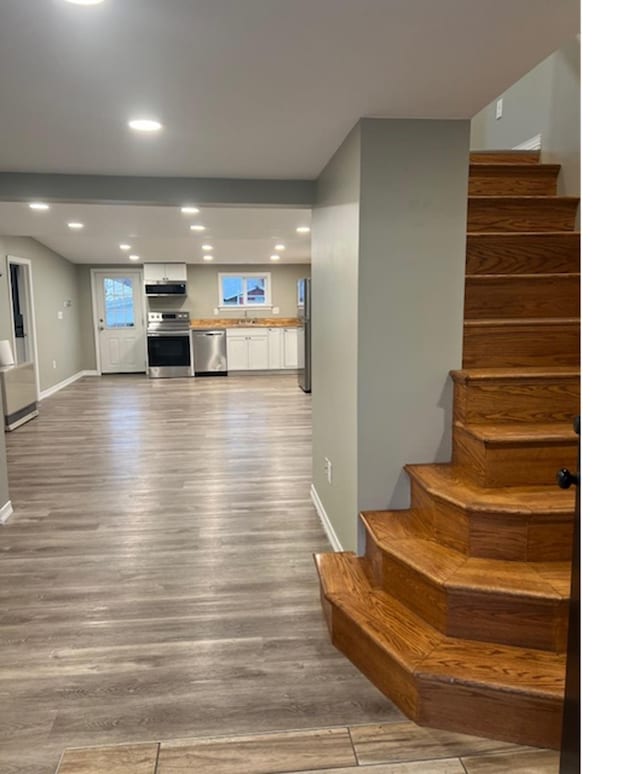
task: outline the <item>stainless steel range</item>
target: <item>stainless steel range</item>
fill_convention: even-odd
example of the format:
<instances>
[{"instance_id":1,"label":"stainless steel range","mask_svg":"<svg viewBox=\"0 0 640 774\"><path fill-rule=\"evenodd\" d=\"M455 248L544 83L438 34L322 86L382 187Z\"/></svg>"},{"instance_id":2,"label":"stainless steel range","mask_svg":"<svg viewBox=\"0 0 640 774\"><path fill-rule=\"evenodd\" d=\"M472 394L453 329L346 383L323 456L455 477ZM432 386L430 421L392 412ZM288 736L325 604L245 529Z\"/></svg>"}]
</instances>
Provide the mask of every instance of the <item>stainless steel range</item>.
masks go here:
<instances>
[{"instance_id":1,"label":"stainless steel range","mask_svg":"<svg viewBox=\"0 0 640 774\"><path fill-rule=\"evenodd\" d=\"M177 312L149 312L147 318L148 375L152 378L179 377L194 376L191 340L190 317L188 312Z\"/></svg>"}]
</instances>

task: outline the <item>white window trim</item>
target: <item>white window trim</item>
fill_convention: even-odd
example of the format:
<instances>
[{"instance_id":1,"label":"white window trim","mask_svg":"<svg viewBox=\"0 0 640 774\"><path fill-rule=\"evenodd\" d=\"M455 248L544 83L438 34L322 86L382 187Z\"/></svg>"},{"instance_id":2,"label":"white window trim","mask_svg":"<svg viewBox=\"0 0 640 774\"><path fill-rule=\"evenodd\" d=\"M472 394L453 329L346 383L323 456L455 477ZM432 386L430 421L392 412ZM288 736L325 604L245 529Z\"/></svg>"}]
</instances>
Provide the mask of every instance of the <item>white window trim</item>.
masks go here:
<instances>
[{"instance_id":1,"label":"white window trim","mask_svg":"<svg viewBox=\"0 0 640 774\"><path fill-rule=\"evenodd\" d=\"M263 309L272 308L271 291L271 272L238 272L236 273L228 272L218 274L219 298L219 308L224 309L238 310L251 309ZM224 303L223 292L223 282L226 277L231 277L235 278L239 277L244 279L257 277L266 279L265 288L265 303L261 304L253 304L249 303L232 305ZM244 291L246 299L246 285Z\"/></svg>"}]
</instances>

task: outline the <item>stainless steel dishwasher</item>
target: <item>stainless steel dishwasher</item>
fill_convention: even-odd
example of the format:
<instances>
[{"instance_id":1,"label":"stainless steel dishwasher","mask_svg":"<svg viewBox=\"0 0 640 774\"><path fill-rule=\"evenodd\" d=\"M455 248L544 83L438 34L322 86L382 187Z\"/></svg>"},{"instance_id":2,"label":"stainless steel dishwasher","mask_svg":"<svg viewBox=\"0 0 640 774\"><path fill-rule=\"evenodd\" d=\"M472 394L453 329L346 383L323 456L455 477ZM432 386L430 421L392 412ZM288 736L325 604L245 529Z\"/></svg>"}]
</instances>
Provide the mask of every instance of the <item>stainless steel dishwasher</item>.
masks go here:
<instances>
[{"instance_id":1,"label":"stainless steel dishwasher","mask_svg":"<svg viewBox=\"0 0 640 774\"><path fill-rule=\"evenodd\" d=\"M196 376L227 376L227 354L226 329L213 329L211 330L193 330L192 335L194 359L194 372Z\"/></svg>"}]
</instances>

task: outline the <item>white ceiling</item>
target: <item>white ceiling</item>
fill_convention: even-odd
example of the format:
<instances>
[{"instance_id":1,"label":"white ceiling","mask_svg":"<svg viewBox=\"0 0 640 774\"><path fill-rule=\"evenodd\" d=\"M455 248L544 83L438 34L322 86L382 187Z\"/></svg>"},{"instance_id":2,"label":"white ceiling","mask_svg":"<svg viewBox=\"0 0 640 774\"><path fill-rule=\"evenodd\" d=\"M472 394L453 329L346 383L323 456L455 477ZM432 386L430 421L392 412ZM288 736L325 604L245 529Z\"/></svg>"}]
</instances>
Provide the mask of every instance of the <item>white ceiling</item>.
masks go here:
<instances>
[{"instance_id":1,"label":"white ceiling","mask_svg":"<svg viewBox=\"0 0 640 774\"><path fill-rule=\"evenodd\" d=\"M579 30L579 0L231 0L106 0L100 5L84 7L57 0L0 0L0 171L291 179L314 179L360 117L469 118ZM173 207L52 204L48 213L34 213L24 204L0 203L0 234L32 236L76 263L114 263L126 258L117 244L128 240L144 261L202 261L202 243L213 242L215 260L220 263L268 262L276 240L288 245L280 262L308 262L311 238L295 234L295 227L311 222L308 209L208 208L200 218L209 229L200 236L189 231L187 220ZM165 129L157 135L137 135L127 128L127 120L140 115L161 119ZM86 223L82 232L70 232L65 224L73 218Z\"/></svg>"},{"instance_id":2,"label":"white ceiling","mask_svg":"<svg viewBox=\"0 0 640 774\"><path fill-rule=\"evenodd\" d=\"M226 0L106 0L102 5L84 7L57 0L0 0L0 170L9 171L314 179L359 117L469 117L578 31L579 0ZM136 136L126 127L127 119L144 114L159 118L166 127L159 136Z\"/></svg>"},{"instance_id":3,"label":"white ceiling","mask_svg":"<svg viewBox=\"0 0 640 774\"><path fill-rule=\"evenodd\" d=\"M203 263L203 244L212 244L215 263L269 263L276 244L281 243L286 246L279 263L308 263L310 259L310 234L297 234L296 227L311 225L311 211L306 209L241 208L202 208L199 215L184 216L177 207L85 204L52 204L47 212L32 211L26 203L0 203L0 234L33 237L74 263L98 264L127 262L129 252L140 255L140 262L172 262ZM76 220L84 224L82 231L71 231L66 224ZM207 229L199 233L191 232L189 225L203 224ZM118 247L122 242L132 245L131 251L124 252Z\"/></svg>"}]
</instances>

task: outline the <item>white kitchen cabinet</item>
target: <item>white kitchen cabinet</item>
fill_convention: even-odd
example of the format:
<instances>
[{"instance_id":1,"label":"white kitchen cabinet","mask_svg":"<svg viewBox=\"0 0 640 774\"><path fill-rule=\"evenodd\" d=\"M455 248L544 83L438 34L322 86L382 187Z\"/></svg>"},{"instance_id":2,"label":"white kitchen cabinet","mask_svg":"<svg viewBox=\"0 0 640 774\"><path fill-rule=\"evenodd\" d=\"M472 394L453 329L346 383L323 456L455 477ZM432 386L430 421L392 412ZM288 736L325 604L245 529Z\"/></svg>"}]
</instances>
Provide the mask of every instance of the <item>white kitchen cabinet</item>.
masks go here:
<instances>
[{"instance_id":1,"label":"white kitchen cabinet","mask_svg":"<svg viewBox=\"0 0 640 774\"><path fill-rule=\"evenodd\" d=\"M187 270L186 263L153 263L151 264L144 264L143 269L143 273L145 282L161 282L165 281L180 282L187 282Z\"/></svg>"},{"instance_id":2,"label":"white kitchen cabinet","mask_svg":"<svg viewBox=\"0 0 640 774\"><path fill-rule=\"evenodd\" d=\"M265 328L256 330L255 328L233 328L227 330L227 359L229 371L246 370L266 370L270 369L269 360L269 331Z\"/></svg>"},{"instance_id":3,"label":"white kitchen cabinet","mask_svg":"<svg viewBox=\"0 0 640 774\"><path fill-rule=\"evenodd\" d=\"M298 368L298 333L299 329L295 327L283 329L283 367L289 369L294 369Z\"/></svg>"},{"instance_id":4,"label":"white kitchen cabinet","mask_svg":"<svg viewBox=\"0 0 640 774\"><path fill-rule=\"evenodd\" d=\"M268 328L269 350L269 369L274 369L274 370L283 368L284 355L283 350L283 328Z\"/></svg>"}]
</instances>

